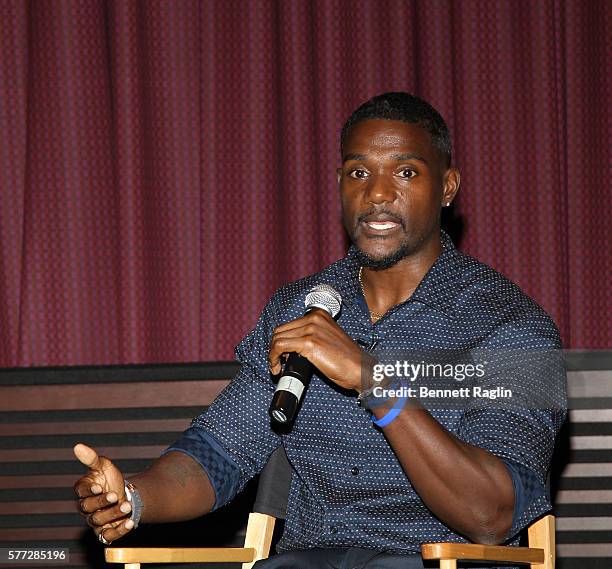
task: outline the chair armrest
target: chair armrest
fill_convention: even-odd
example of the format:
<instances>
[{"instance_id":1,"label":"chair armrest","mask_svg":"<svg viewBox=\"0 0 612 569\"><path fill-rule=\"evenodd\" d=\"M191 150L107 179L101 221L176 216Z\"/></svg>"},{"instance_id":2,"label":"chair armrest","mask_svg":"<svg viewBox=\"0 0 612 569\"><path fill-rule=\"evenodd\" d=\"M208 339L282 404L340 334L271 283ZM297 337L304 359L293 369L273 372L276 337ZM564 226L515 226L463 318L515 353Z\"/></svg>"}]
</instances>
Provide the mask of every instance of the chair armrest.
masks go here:
<instances>
[{"instance_id":1,"label":"chair armrest","mask_svg":"<svg viewBox=\"0 0 612 569\"><path fill-rule=\"evenodd\" d=\"M423 559L433 560L450 559L456 559L480 561L501 561L517 563L544 563L544 553L543 549L520 547L494 546L475 544L441 543L428 543L421 545L421 551Z\"/></svg>"},{"instance_id":2,"label":"chair armrest","mask_svg":"<svg viewBox=\"0 0 612 569\"><path fill-rule=\"evenodd\" d=\"M132 548L111 547L105 549L105 560L109 563L170 563L193 562L250 562L254 560L256 552L255 548L250 547L244 548Z\"/></svg>"}]
</instances>

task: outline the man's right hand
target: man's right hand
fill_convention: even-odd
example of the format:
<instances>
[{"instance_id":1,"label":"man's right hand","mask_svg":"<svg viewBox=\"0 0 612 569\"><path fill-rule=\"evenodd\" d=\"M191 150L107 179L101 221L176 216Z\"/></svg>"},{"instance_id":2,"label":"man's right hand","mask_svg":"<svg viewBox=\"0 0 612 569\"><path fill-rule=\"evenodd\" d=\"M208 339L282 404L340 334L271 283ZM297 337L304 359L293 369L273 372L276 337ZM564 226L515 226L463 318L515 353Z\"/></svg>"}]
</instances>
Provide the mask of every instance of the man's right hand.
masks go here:
<instances>
[{"instance_id":1,"label":"man's right hand","mask_svg":"<svg viewBox=\"0 0 612 569\"><path fill-rule=\"evenodd\" d=\"M107 544L123 536L133 528L134 524L129 518L131 507L125 495L125 481L121 472L108 458L98 455L95 450L83 444L77 444L74 448L74 453L78 460L89 468L88 472L75 483L74 490L79 500L79 511L86 517L87 523L91 526L101 542Z\"/></svg>"}]
</instances>

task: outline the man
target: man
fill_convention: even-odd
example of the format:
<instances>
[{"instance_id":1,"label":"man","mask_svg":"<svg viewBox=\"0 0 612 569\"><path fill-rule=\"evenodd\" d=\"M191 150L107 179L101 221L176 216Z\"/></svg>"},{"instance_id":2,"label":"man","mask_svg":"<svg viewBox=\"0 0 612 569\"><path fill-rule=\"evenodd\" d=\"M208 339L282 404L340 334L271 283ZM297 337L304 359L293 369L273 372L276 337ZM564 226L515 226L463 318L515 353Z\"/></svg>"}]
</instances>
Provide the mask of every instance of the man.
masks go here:
<instances>
[{"instance_id":1,"label":"man","mask_svg":"<svg viewBox=\"0 0 612 569\"><path fill-rule=\"evenodd\" d=\"M550 508L544 485L555 438L565 414L564 372L535 357L533 363L508 356L511 350L553 352L560 348L558 332L546 314L506 278L458 251L440 228L440 211L452 202L461 184L459 172L451 166L450 136L442 117L426 102L405 93L388 93L370 100L355 111L344 126L341 138L342 167L337 170L344 224L352 243L348 256L316 274L281 288L268 303L254 330L237 346L236 357L243 364L237 377L164 455L128 484L131 501L126 500L123 476L109 460L80 444L74 453L91 470L74 485L83 512L103 543L115 541L130 531L138 521L156 523L195 518L227 503L264 465L273 450L282 444L294 469L284 534L278 548L281 553L257 567L420 567L419 543L430 541L514 542L519 530ZM395 385L387 367L383 382L374 377L373 366L385 359L384 350L443 351L446 355L471 353L474 349L490 350L481 388L511 386L516 400L506 408L481 398L430 405L374 391L374 387ZM272 431L267 413L284 355L294 352L306 357L317 369L291 432L282 436ZM303 315L304 296L316 283L333 285L342 296L342 312L336 321L319 309ZM544 396L551 405L530 405Z\"/></svg>"}]
</instances>

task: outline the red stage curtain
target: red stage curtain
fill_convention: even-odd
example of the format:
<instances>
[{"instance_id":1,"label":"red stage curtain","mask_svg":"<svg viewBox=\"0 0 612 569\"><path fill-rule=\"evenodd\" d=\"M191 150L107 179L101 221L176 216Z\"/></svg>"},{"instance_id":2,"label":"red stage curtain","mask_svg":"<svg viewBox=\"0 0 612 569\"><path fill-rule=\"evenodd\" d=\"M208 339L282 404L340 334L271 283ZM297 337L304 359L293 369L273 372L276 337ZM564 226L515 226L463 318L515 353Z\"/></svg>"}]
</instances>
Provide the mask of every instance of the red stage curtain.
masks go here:
<instances>
[{"instance_id":1,"label":"red stage curtain","mask_svg":"<svg viewBox=\"0 0 612 569\"><path fill-rule=\"evenodd\" d=\"M345 250L335 178L339 129L353 107L373 95L388 90L410 90L432 101L446 117L454 135L456 162L463 173L463 186L453 216L463 222L461 247L510 276L554 316L568 348L611 348L612 196L610 192L612 5L608 0L314 1L102 1L17 0L0 2L0 366L96 365L231 359L234 344L252 327L267 298L279 285L313 272L341 256Z\"/></svg>"}]
</instances>

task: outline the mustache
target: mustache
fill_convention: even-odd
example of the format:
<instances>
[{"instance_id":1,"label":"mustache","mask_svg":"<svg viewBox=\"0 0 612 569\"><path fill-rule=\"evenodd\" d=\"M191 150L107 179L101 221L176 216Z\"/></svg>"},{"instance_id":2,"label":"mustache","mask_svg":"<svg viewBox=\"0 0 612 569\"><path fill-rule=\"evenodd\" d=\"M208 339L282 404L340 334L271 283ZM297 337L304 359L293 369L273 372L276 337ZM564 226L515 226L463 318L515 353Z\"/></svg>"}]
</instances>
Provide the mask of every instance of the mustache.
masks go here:
<instances>
[{"instance_id":1,"label":"mustache","mask_svg":"<svg viewBox=\"0 0 612 569\"><path fill-rule=\"evenodd\" d=\"M400 224L405 230L405 224L403 218L398 215L387 207L383 207L381 208L373 208L359 215L356 221L357 225L361 223L366 223L372 221L390 221Z\"/></svg>"}]
</instances>

